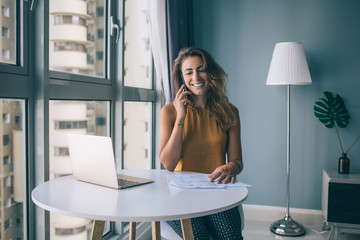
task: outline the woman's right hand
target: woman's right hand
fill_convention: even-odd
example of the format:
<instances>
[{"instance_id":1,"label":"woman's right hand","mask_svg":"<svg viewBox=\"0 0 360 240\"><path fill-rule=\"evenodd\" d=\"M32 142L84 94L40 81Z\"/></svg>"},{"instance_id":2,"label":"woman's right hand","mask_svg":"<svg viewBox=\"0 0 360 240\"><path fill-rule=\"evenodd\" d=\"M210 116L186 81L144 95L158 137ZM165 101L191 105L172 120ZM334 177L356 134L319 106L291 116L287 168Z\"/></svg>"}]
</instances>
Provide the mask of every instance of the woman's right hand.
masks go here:
<instances>
[{"instance_id":1,"label":"woman's right hand","mask_svg":"<svg viewBox=\"0 0 360 240\"><path fill-rule=\"evenodd\" d=\"M187 105L193 105L193 102L188 99L187 96L192 94L191 93L190 91L185 91L184 89L184 85L182 85L178 91L176 95L174 100L174 104L176 109L177 115L176 119L176 123L180 124L183 123L186 115L187 109Z\"/></svg>"}]
</instances>

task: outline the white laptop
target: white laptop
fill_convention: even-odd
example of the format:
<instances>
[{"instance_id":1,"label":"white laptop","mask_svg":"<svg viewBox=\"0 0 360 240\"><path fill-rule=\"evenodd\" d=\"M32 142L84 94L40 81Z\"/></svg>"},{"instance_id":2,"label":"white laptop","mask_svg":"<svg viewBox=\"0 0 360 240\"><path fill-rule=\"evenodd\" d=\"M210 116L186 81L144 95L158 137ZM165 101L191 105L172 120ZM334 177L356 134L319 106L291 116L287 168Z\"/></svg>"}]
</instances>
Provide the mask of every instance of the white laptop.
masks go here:
<instances>
[{"instance_id":1,"label":"white laptop","mask_svg":"<svg viewBox=\"0 0 360 240\"><path fill-rule=\"evenodd\" d=\"M121 174L117 174L114 158L112 142L110 137L78 134L68 134L69 152L72 165L74 179L117 189L121 189L140 185L153 182L152 180L131 176Z\"/></svg>"}]
</instances>

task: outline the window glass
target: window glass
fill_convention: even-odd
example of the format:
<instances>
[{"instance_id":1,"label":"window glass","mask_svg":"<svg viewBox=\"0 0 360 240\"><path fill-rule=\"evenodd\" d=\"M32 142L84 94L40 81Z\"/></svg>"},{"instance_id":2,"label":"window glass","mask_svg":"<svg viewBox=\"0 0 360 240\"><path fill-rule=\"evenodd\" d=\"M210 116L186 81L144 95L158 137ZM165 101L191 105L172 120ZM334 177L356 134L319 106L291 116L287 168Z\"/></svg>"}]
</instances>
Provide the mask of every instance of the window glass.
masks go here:
<instances>
[{"instance_id":1,"label":"window glass","mask_svg":"<svg viewBox=\"0 0 360 240\"><path fill-rule=\"evenodd\" d=\"M50 179L72 174L72 172L67 140L67 133L73 133L106 136L109 136L109 102L101 101L50 101L49 105L49 109L50 159ZM86 240L90 238L92 225L92 220L71 217L50 212L50 231L51 239L67 239ZM109 226L104 230L109 232Z\"/></svg>"},{"instance_id":2,"label":"window glass","mask_svg":"<svg viewBox=\"0 0 360 240\"><path fill-rule=\"evenodd\" d=\"M105 0L79 1L71 1L67 0L65 4L63 0L50 0L49 33L49 52L50 70L70 73L100 77L105 77L105 63L104 58L95 58L100 51L102 54L106 53L105 48L105 20L104 16L105 4Z\"/></svg>"},{"instance_id":3,"label":"window glass","mask_svg":"<svg viewBox=\"0 0 360 240\"><path fill-rule=\"evenodd\" d=\"M23 124L26 121L21 121L18 119L24 119L25 100L9 99L0 99L0 112L4 119L0 123L0 143L0 159L0 212L0 239L24 239L24 233L25 227L24 223L26 215L25 207L26 195L25 183L26 179L24 178L25 174L25 128Z\"/></svg>"},{"instance_id":4,"label":"window glass","mask_svg":"<svg viewBox=\"0 0 360 240\"><path fill-rule=\"evenodd\" d=\"M71 51L82 52L86 52L86 48L85 44L81 44L72 42L57 42L55 43L54 44L54 52L57 51Z\"/></svg>"},{"instance_id":5,"label":"window glass","mask_svg":"<svg viewBox=\"0 0 360 240\"><path fill-rule=\"evenodd\" d=\"M16 28L17 24L16 5L16 1L0 1L1 5L0 20L1 29L0 27L1 34L0 41L1 54L0 52L0 62L12 64L16 64L16 56L17 54L16 49L17 35Z\"/></svg>"},{"instance_id":6,"label":"window glass","mask_svg":"<svg viewBox=\"0 0 360 240\"><path fill-rule=\"evenodd\" d=\"M124 35L125 39L124 48L124 85L126 86L150 89L152 88L152 78L151 74L152 66L152 58L150 44L149 24L146 13L147 0L125 0L125 18Z\"/></svg>"},{"instance_id":7,"label":"window glass","mask_svg":"<svg viewBox=\"0 0 360 240\"><path fill-rule=\"evenodd\" d=\"M151 130L152 122L152 102L135 102L125 101L124 104L124 144L123 148L124 160L124 169L147 169L151 168L151 156L152 148L151 150L152 142L151 138L152 134Z\"/></svg>"}]
</instances>

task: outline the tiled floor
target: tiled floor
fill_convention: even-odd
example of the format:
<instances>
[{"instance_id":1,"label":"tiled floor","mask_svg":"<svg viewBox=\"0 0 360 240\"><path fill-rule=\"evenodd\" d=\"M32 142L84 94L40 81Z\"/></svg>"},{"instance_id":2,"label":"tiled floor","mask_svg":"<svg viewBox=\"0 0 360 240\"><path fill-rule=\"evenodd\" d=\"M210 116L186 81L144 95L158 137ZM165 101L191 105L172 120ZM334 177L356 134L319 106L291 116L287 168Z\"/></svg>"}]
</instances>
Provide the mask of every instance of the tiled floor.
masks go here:
<instances>
[{"instance_id":1,"label":"tiled floor","mask_svg":"<svg viewBox=\"0 0 360 240\"><path fill-rule=\"evenodd\" d=\"M298 237L285 237L276 235L271 232L269 228L270 228L271 222L262 221L256 220L245 220L245 227L243 231L244 240L327 240L329 236L330 231L323 231L321 226L304 226L306 230L306 234L302 236ZM360 240L360 235L356 234L346 234L342 233L334 240Z\"/></svg>"}]
</instances>

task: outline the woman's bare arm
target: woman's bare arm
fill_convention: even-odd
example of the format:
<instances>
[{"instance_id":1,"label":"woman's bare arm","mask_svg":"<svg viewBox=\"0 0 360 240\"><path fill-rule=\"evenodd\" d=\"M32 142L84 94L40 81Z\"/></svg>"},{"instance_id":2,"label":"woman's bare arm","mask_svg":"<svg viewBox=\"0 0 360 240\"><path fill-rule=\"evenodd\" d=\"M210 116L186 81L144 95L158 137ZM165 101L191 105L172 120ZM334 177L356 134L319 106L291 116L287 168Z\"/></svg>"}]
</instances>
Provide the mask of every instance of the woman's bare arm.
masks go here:
<instances>
[{"instance_id":1,"label":"woman's bare arm","mask_svg":"<svg viewBox=\"0 0 360 240\"><path fill-rule=\"evenodd\" d=\"M228 163L221 166L217 168L209 175L210 181L217 181L217 183L227 183L232 182L233 184L236 180L236 175L240 173L243 169L242 152L241 144L240 125L240 121L239 114L237 109L235 109L236 119L236 125L232 127L228 130L227 149Z\"/></svg>"},{"instance_id":2,"label":"woman's bare arm","mask_svg":"<svg viewBox=\"0 0 360 240\"><path fill-rule=\"evenodd\" d=\"M160 161L164 166L167 170L172 171L174 170L180 158L182 149L182 140L183 128L182 128L175 124L176 119L175 117L176 115L175 110L171 103L166 105L161 109L160 118L160 136L159 157Z\"/></svg>"},{"instance_id":3,"label":"woman's bare arm","mask_svg":"<svg viewBox=\"0 0 360 240\"><path fill-rule=\"evenodd\" d=\"M185 90L183 85L178 91L175 98L174 102L166 105L162 108L160 115L160 136L159 157L160 161L164 166L167 170L172 171L175 169L178 162L181 156L182 146L183 126L178 126L184 123L187 111L187 105L194 105L191 101L187 99L187 95L192 94L188 91Z\"/></svg>"}]
</instances>

